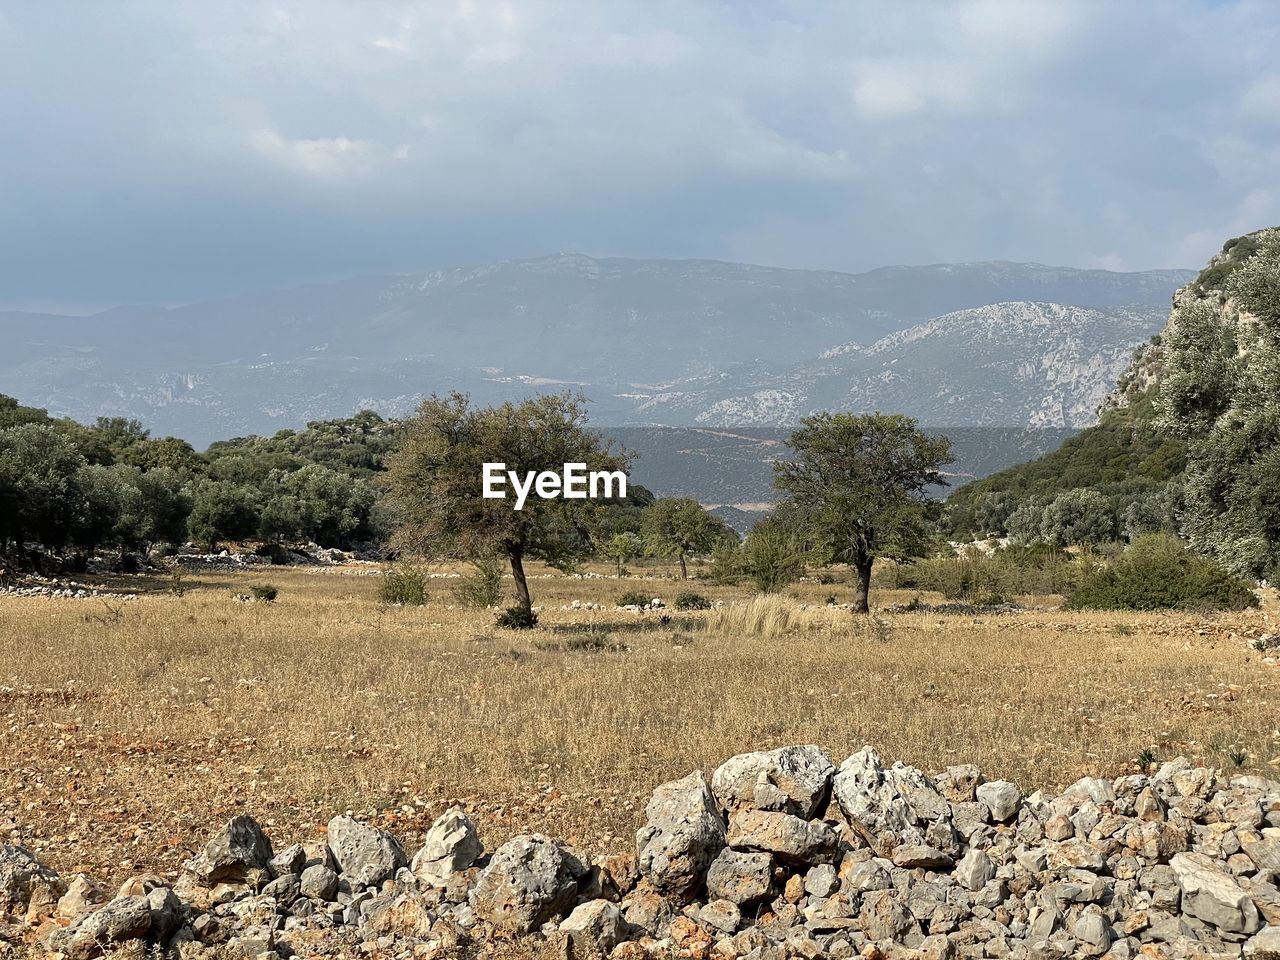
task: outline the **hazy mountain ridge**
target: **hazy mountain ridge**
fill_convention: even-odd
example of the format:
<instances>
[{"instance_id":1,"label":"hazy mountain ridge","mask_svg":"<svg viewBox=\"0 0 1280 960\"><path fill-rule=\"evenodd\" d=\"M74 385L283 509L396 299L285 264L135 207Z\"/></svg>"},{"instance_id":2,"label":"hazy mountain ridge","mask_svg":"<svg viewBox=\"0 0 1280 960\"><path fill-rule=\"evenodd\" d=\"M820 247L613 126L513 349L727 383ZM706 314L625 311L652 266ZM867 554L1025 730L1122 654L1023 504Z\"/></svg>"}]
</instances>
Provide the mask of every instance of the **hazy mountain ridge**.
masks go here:
<instances>
[{"instance_id":1,"label":"hazy mountain ridge","mask_svg":"<svg viewBox=\"0 0 1280 960\"><path fill-rule=\"evenodd\" d=\"M1131 349L1137 335L1127 303L1164 305L1188 270L1123 274L1005 262L882 268L857 275L705 261L624 260L564 255L401 277L363 277L174 308L122 307L83 319L16 313L0 314L7 349L0 361L0 390L81 419L103 414L138 416L159 432L175 432L202 444L217 437L290 427L370 406L393 416L409 412L424 394L460 388L486 403L561 384L584 388L600 423L785 424L818 405L897 409L910 397L886 345L901 331L940 323L955 312L1012 300L1065 303L1119 317L1114 332L1100 322L1082 332L1078 354L1059 347L1056 377L1068 385L1056 394L1001 372L1007 403L982 403L978 418L959 416L959 423L1054 423L1054 403L1062 404L1061 423L1078 425L1093 398L1093 358ZM914 411L924 419L961 409L947 399L965 395L948 369L938 397ZM1082 383L1071 387L1070 369L1080 362ZM851 342L873 344L868 350L841 348Z\"/></svg>"}]
</instances>

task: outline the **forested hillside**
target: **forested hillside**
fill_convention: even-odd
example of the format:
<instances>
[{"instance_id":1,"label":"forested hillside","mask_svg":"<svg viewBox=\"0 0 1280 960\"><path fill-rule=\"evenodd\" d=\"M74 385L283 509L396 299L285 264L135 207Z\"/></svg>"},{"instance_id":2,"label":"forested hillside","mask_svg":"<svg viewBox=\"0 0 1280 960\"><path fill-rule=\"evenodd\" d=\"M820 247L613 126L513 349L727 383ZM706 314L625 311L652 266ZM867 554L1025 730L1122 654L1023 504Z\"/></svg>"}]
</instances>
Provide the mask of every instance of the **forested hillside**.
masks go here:
<instances>
[{"instance_id":1,"label":"forested hillside","mask_svg":"<svg viewBox=\"0 0 1280 960\"><path fill-rule=\"evenodd\" d=\"M1159 530L1179 533L1234 572L1258 578L1275 578L1280 569L1280 386L1280 227L1230 240L1191 283L1177 292L1165 331L1140 350L1101 411L1099 423L1065 442L1059 451L962 487L948 500L947 523L953 535L1000 534L1027 541L1059 539L1064 525L1076 535L1099 541Z\"/></svg>"}]
</instances>

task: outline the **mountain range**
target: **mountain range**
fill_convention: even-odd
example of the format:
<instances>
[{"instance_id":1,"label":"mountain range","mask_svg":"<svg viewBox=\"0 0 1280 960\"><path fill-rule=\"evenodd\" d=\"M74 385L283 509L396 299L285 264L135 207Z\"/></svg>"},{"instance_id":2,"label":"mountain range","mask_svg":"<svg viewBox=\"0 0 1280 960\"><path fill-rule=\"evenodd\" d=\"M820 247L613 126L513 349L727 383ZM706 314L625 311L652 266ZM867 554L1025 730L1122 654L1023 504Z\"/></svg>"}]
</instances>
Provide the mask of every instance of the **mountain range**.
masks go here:
<instances>
[{"instance_id":1,"label":"mountain range","mask_svg":"<svg viewBox=\"0 0 1280 960\"><path fill-rule=\"evenodd\" d=\"M365 277L176 307L120 307L87 317L1 312L0 391L82 420L105 414L138 417L156 433L179 434L200 446L216 438L280 429L369 407L393 416L409 413L423 395L458 388L487 403L557 388L582 389L592 401L593 418L603 425L786 426L815 409L894 410L910 413L927 425L1079 428L1093 422L1097 407L1135 348L1161 327L1172 292L1194 275L1180 270L1122 273L1000 262L888 267L858 274L782 269L714 261L626 260L562 255L412 276Z\"/></svg>"}]
</instances>

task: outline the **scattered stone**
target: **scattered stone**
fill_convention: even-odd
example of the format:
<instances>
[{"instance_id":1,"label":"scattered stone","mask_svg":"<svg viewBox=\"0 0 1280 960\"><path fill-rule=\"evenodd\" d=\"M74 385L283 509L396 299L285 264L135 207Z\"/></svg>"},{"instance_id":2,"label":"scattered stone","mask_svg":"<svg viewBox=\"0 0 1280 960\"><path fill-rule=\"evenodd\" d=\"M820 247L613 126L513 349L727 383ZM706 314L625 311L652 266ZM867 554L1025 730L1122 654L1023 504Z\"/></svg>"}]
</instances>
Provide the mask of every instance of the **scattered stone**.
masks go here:
<instances>
[{"instance_id":1,"label":"scattered stone","mask_svg":"<svg viewBox=\"0 0 1280 960\"><path fill-rule=\"evenodd\" d=\"M745 905L769 899L774 889L774 868L773 859L769 853L755 853L724 849L708 869L706 882L708 898L728 901L738 905Z\"/></svg>"},{"instance_id":2,"label":"scattered stone","mask_svg":"<svg viewBox=\"0 0 1280 960\"><path fill-rule=\"evenodd\" d=\"M231 819L205 846L204 850L187 864L187 868L204 886L213 886L222 883L244 884L256 886L270 878L270 866L273 855L271 843L256 821L246 814Z\"/></svg>"},{"instance_id":3,"label":"scattered stone","mask_svg":"<svg viewBox=\"0 0 1280 960\"><path fill-rule=\"evenodd\" d=\"M1197 853L1179 853L1172 858L1170 865L1182 893L1182 907L1185 912L1222 930L1232 933L1252 934L1262 927L1258 911L1252 900L1231 875L1217 866L1209 856Z\"/></svg>"},{"instance_id":4,"label":"scattered stone","mask_svg":"<svg viewBox=\"0 0 1280 960\"><path fill-rule=\"evenodd\" d=\"M475 889L473 907L477 916L510 933L525 934L537 929L549 920L568 912L575 904L579 890L578 881L586 871L577 860L548 838L538 833L516 837L498 849L489 864L481 873Z\"/></svg>"},{"instance_id":5,"label":"scattered stone","mask_svg":"<svg viewBox=\"0 0 1280 960\"><path fill-rule=\"evenodd\" d=\"M299 891L302 895L313 899L327 902L333 900L338 889L339 877L335 872L323 864L314 864L305 868L302 872L299 885Z\"/></svg>"},{"instance_id":6,"label":"scattered stone","mask_svg":"<svg viewBox=\"0 0 1280 960\"><path fill-rule=\"evenodd\" d=\"M636 833L637 865L641 875L647 878L659 892L688 899L698 893L705 883L706 872L725 845L725 825L705 778L699 771L682 779L658 786L646 807L647 823Z\"/></svg>"},{"instance_id":7,"label":"scattered stone","mask_svg":"<svg viewBox=\"0 0 1280 960\"><path fill-rule=\"evenodd\" d=\"M788 813L807 819L814 817L826 801L835 768L829 756L817 746L808 745L739 755L728 760L715 771L711 784L712 793L721 807L730 812L743 808Z\"/></svg>"},{"instance_id":8,"label":"scattered stone","mask_svg":"<svg viewBox=\"0 0 1280 960\"><path fill-rule=\"evenodd\" d=\"M411 860L411 870L415 877L431 886L444 887L453 875L468 869L478 861L484 849L473 820L461 808L453 807L434 822L425 837L423 845Z\"/></svg>"},{"instance_id":9,"label":"scattered stone","mask_svg":"<svg viewBox=\"0 0 1280 960\"><path fill-rule=\"evenodd\" d=\"M328 844L341 874L353 888L377 887L395 875L396 871L407 863L406 852L395 837L367 824L362 823L347 815L340 815L331 819L328 825Z\"/></svg>"},{"instance_id":10,"label":"scattered stone","mask_svg":"<svg viewBox=\"0 0 1280 960\"><path fill-rule=\"evenodd\" d=\"M1016 816L1022 799L1021 791L1010 781L998 780L982 784L976 791L977 799L985 805L994 821L999 822L1006 822Z\"/></svg>"},{"instance_id":11,"label":"scattered stone","mask_svg":"<svg viewBox=\"0 0 1280 960\"><path fill-rule=\"evenodd\" d=\"M624 938L626 924L618 907L607 900L597 899L582 904L575 908L559 926L560 932L568 934L575 946L606 955Z\"/></svg>"}]
</instances>

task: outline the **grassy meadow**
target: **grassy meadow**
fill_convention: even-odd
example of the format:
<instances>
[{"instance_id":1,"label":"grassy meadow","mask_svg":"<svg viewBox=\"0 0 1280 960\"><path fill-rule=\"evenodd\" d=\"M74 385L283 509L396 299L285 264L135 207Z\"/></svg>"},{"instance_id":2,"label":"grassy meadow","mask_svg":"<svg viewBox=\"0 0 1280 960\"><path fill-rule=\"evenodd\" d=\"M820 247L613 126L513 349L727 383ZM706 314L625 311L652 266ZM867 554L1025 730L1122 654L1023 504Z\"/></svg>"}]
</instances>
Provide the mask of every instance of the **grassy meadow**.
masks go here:
<instances>
[{"instance_id":1,"label":"grassy meadow","mask_svg":"<svg viewBox=\"0 0 1280 960\"><path fill-rule=\"evenodd\" d=\"M188 574L184 595L174 595L162 580L127 581L141 596L129 601L0 597L0 836L23 841L61 872L86 869L105 883L148 871L170 873L227 817L248 811L265 824L278 845L317 837L331 814L347 809L391 825L410 846L447 804L461 802L478 818L490 849L514 833L540 829L601 853L627 850L652 786L745 750L812 741L828 748L837 761L865 743L928 770L968 761L1030 789L1059 787L1087 772L1114 776L1143 760L1184 754L1218 765L1274 773L1280 760L1280 668L1265 666L1243 638L1276 627L1274 592L1259 611L1206 615L1060 612L1058 597L1021 598L1041 609L999 615L879 612L866 619L823 604L829 593L848 600L850 586L801 583L779 598L753 602L747 588L691 585L723 605L712 611L636 613L612 607L620 593L634 588L671 601L682 586L664 570L648 569L644 578L568 577L538 569L532 585L543 623L531 632L497 630L491 612L460 609L452 600L450 579L431 579L427 606L402 608L379 604L377 568L350 567ZM231 595L267 581L281 588L275 603L238 603ZM910 600L914 591L873 591L873 608ZM576 600L604 609L562 609Z\"/></svg>"}]
</instances>

